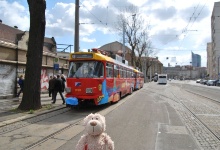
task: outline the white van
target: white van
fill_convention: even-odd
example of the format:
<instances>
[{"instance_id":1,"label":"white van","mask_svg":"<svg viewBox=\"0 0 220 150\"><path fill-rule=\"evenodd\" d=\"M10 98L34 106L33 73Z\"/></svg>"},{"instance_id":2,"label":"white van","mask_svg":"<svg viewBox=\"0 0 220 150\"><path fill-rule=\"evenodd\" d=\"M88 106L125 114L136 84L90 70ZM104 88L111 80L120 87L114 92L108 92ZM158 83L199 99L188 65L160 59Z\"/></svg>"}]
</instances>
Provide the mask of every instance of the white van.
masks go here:
<instances>
[{"instance_id":1,"label":"white van","mask_svg":"<svg viewBox=\"0 0 220 150\"><path fill-rule=\"evenodd\" d=\"M158 84L167 84L167 74L158 74Z\"/></svg>"}]
</instances>

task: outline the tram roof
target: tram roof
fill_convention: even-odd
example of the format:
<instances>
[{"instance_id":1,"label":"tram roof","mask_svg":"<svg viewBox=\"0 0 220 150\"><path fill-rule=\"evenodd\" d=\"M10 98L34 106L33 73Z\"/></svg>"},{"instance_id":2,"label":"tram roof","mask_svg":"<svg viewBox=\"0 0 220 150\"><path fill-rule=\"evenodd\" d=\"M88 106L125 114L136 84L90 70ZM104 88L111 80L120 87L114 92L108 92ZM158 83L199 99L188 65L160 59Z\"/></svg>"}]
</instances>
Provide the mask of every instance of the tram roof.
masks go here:
<instances>
[{"instance_id":1,"label":"tram roof","mask_svg":"<svg viewBox=\"0 0 220 150\"><path fill-rule=\"evenodd\" d=\"M74 60L73 55L78 55L82 54L84 55L88 54L91 55L91 53L93 57L91 58L77 58L77 60L98 60L111 62L122 66L128 68L129 68L135 71L135 72L139 72L139 71L131 66L125 65L125 64L110 57L106 55L101 54L103 53L95 52L73 52L75 53L71 53L70 56L70 60Z\"/></svg>"}]
</instances>

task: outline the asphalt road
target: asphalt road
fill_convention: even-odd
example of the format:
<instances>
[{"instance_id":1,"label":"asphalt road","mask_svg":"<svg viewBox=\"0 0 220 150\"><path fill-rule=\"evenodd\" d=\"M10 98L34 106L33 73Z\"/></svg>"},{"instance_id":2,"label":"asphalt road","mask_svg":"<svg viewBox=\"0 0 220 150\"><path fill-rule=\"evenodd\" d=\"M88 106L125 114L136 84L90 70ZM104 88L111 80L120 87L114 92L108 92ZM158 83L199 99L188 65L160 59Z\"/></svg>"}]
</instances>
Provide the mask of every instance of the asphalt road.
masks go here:
<instances>
[{"instance_id":1,"label":"asphalt road","mask_svg":"<svg viewBox=\"0 0 220 150\"><path fill-rule=\"evenodd\" d=\"M186 129L178 115L174 109L162 98L158 97L158 95L149 91L147 86L152 86L161 90L161 93L164 93L169 85L158 85L155 83L149 83L151 84L146 84L144 88L134 93L130 96L124 99L124 103L116 108L105 115L107 124L107 128L106 132L110 135L115 144L115 149L118 150L170 150L180 150L178 149L187 150L194 150L199 149ZM59 148L59 150L69 149L73 149L84 132L81 132Z\"/></svg>"}]
</instances>

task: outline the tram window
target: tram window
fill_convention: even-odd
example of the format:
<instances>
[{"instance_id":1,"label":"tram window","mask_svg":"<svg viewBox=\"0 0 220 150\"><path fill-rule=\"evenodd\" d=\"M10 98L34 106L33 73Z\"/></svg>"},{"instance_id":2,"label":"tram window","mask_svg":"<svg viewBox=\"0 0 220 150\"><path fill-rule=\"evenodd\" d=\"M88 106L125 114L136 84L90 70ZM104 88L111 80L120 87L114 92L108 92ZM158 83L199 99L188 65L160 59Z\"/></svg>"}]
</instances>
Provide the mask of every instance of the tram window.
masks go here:
<instances>
[{"instance_id":1,"label":"tram window","mask_svg":"<svg viewBox=\"0 0 220 150\"><path fill-rule=\"evenodd\" d=\"M122 66L121 71L121 78L124 78L124 68Z\"/></svg>"},{"instance_id":2,"label":"tram window","mask_svg":"<svg viewBox=\"0 0 220 150\"><path fill-rule=\"evenodd\" d=\"M126 78L126 70L127 69L123 68L123 77Z\"/></svg>"},{"instance_id":3,"label":"tram window","mask_svg":"<svg viewBox=\"0 0 220 150\"><path fill-rule=\"evenodd\" d=\"M125 68L124 73L125 78L127 78L127 68L126 70Z\"/></svg>"},{"instance_id":4,"label":"tram window","mask_svg":"<svg viewBox=\"0 0 220 150\"><path fill-rule=\"evenodd\" d=\"M121 76L119 77L124 78L124 69L125 68L121 67L121 75L120 73Z\"/></svg>"},{"instance_id":5,"label":"tram window","mask_svg":"<svg viewBox=\"0 0 220 150\"><path fill-rule=\"evenodd\" d=\"M123 76L123 72L120 68L119 70L119 77L122 78Z\"/></svg>"},{"instance_id":6,"label":"tram window","mask_svg":"<svg viewBox=\"0 0 220 150\"><path fill-rule=\"evenodd\" d=\"M127 78L130 78L130 72L131 71L127 70Z\"/></svg>"},{"instance_id":7,"label":"tram window","mask_svg":"<svg viewBox=\"0 0 220 150\"><path fill-rule=\"evenodd\" d=\"M71 62L70 65L69 72L68 76L70 77L83 78L99 78L104 77L104 67L102 62L96 61L79 61L75 62Z\"/></svg>"},{"instance_id":8,"label":"tram window","mask_svg":"<svg viewBox=\"0 0 220 150\"><path fill-rule=\"evenodd\" d=\"M103 63L101 62L96 62L96 64L94 66L95 70L94 68L94 77L99 77L97 78L104 77L104 70Z\"/></svg>"},{"instance_id":9,"label":"tram window","mask_svg":"<svg viewBox=\"0 0 220 150\"><path fill-rule=\"evenodd\" d=\"M113 64L109 63L107 63L106 66L106 77L109 78L113 78L114 74L113 76Z\"/></svg>"},{"instance_id":10,"label":"tram window","mask_svg":"<svg viewBox=\"0 0 220 150\"><path fill-rule=\"evenodd\" d=\"M132 73L132 78L136 78L136 74L134 73Z\"/></svg>"},{"instance_id":11,"label":"tram window","mask_svg":"<svg viewBox=\"0 0 220 150\"><path fill-rule=\"evenodd\" d=\"M117 79L118 75L118 66L116 65L114 65L114 77L116 77Z\"/></svg>"}]
</instances>

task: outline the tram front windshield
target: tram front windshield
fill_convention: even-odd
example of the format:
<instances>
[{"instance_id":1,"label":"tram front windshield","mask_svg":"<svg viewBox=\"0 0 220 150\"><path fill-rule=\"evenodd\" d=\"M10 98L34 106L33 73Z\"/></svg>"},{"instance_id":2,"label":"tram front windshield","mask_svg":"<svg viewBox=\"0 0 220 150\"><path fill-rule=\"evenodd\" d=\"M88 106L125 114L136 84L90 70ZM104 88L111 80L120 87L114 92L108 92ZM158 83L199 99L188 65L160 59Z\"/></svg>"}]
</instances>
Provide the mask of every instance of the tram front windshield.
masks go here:
<instances>
[{"instance_id":1,"label":"tram front windshield","mask_svg":"<svg viewBox=\"0 0 220 150\"><path fill-rule=\"evenodd\" d=\"M75 62L71 62L70 65L68 77L71 78L103 78L104 76L104 70L103 63L99 61L79 61Z\"/></svg>"}]
</instances>

